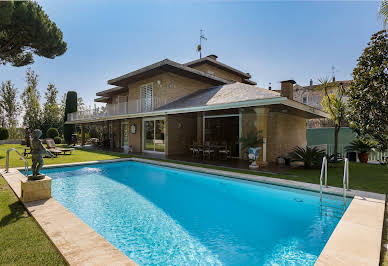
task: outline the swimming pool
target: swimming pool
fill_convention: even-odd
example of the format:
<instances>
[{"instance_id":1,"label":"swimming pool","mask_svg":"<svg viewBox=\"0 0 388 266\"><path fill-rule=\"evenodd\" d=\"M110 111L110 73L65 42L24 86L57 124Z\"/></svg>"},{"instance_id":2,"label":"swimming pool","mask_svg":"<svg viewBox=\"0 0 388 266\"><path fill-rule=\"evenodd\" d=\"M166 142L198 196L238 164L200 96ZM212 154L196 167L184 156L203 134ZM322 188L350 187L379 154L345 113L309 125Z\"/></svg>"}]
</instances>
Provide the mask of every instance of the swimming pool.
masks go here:
<instances>
[{"instance_id":1,"label":"swimming pool","mask_svg":"<svg viewBox=\"0 0 388 266\"><path fill-rule=\"evenodd\" d=\"M319 193L253 182L232 179L211 175L131 161L51 169L41 171L52 177L52 196L101 235L138 264L143 265L156 264L173 265L267 265L276 264L313 265L341 218L331 210L326 208L323 216L320 207ZM332 204L341 205L342 197L328 196Z\"/></svg>"}]
</instances>

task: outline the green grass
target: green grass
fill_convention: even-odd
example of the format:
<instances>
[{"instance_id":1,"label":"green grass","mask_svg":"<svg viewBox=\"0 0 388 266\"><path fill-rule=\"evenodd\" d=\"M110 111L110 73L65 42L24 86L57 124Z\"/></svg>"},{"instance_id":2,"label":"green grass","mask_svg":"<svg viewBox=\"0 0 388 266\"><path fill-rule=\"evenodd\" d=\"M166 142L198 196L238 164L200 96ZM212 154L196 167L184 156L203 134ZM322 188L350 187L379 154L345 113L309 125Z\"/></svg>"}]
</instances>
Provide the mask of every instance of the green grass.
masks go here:
<instances>
[{"instance_id":1,"label":"green grass","mask_svg":"<svg viewBox=\"0 0 388 266\"><path fill-rule=\"evenodd\" d=\"M349 177L350 189L367 191L385 194L388 193L388 167L386 166L369 164L353 163L349 163ZM281 174L281 178L282 178L311 183L319 183L320 169L311 169L295 168L287 171ZM343 171L344 163L328 164L328 185L331 186L342 187Z\"/></svg>"},{"instance_id":2,"label":"green grass","mask_svg":"<svg viewBox=\"0 0 388 266\"><path fill-rule=\"evenodd\" d=\"M31 216L29 216L23 206L11 190L4 179L0 175L0 261L0 265L65 265L65 263L61 256Z\"/></svg>"},{"instance_id":3,"label":"green grass","mask_svg":"<svg viewBox=\"0 0 388 266\"><path fill-rule=\"evenodd\" d=\"M102 160L113 159L129 157L129 155L101 151L97 151L79 150L77 149L73 151L72 155L60 155L56 158L44 158L45 165L54 164L68 163L89 161ZM21 153L23 152L26 146L11 144L0 145L0 168L5 168L6 160L6 151L11 148L15 148ZM10 167L17 167L24 166L24 163L15 152L10 152ZM29 165L31 166L31 155L29 155L28 158Z\"/></svg>"}]
</instances>

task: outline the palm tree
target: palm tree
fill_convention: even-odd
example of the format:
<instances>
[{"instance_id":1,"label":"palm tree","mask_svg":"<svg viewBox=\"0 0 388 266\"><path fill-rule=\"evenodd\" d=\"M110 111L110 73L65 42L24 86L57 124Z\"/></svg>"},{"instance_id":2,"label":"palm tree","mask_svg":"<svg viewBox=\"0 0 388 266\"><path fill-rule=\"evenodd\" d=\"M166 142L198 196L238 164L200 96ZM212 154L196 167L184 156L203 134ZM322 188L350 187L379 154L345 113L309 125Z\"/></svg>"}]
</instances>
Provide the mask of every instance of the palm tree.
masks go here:
<instances>
[{"instance_id":1,"label":"palm tree","mask_svg":"<svg viewBox=\"0 0 388 266\"><path fill-rule=\"evenodd\" d=\"M322 89L324 95L321 104L324 110L329 114L331 119L334 123L334 162L337 162L338 154L338 138L339 132L345 121L346 108L346 104L343 100L343 96L345 95L345 90L343 84L339 82L330 82L327 77L319 80L320 84L317 88Z\"/></svg>"},{"instance_id":2,"label":"palm tree","mask_svg":"<svg viewBox=\"0 0 388 266\"><path fill-rule=\"evenodd\" d=\"M383 0L381 3L380 9L379 10L379 14L384 20L384 28L385 28L388 22L388 0Z\"/></svg>"}]
</instances>

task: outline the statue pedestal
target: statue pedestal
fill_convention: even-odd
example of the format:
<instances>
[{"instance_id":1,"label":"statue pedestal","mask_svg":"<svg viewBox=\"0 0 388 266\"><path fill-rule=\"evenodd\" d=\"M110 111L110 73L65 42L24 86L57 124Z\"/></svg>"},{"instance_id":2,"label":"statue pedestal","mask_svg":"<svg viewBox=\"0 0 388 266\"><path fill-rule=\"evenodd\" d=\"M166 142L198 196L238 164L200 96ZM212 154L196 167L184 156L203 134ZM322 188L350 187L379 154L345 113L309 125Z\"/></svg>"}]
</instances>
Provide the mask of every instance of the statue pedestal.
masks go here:
<instances>
[{"instance_id":1,"label":"statue pedestal","mask_svg":"<svg viewBox=\"0 0 388 266\"><path fill-rule=\"evenodd\" d=\"M45 177L39 180L21 180L21 198L20 196L21 201L26 202L47 199L51 197L51 178L47 176L43 176Z\"/></svg>"}]
</instances>

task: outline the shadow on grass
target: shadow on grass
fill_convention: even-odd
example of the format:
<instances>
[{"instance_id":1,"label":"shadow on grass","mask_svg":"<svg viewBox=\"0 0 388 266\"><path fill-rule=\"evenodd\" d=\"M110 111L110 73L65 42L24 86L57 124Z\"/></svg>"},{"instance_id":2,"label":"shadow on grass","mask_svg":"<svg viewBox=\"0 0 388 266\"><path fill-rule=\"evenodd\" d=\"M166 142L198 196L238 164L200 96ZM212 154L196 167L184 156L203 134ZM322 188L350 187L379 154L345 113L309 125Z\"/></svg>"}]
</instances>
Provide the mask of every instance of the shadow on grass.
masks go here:
<instances>
[{"instance_id":1,"label":"shadow on grass","mask_svg":"<svg viewBox=\"0 0 388 266\"><path fill-rule=\"evenodd\" d=\"M20 219L29 217L28 213L26 212L22 204L18 201L17 201L7 206L10 208L10 213L2 218L0 221L0 227L3 227L15 222L16 222Z\"/></svg>"}]
</instances>

